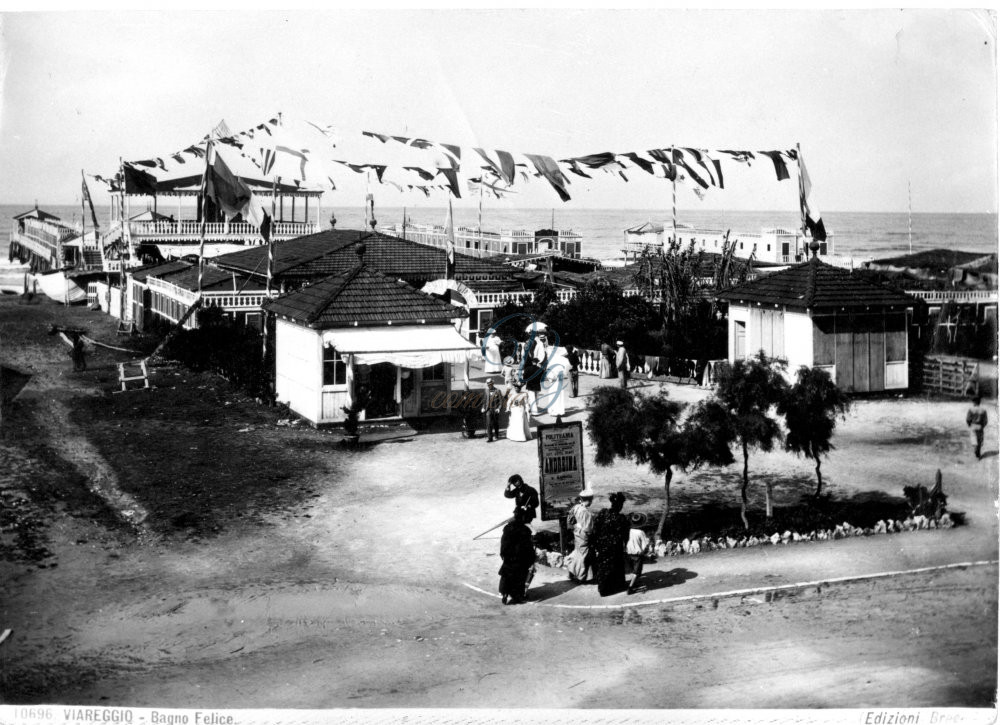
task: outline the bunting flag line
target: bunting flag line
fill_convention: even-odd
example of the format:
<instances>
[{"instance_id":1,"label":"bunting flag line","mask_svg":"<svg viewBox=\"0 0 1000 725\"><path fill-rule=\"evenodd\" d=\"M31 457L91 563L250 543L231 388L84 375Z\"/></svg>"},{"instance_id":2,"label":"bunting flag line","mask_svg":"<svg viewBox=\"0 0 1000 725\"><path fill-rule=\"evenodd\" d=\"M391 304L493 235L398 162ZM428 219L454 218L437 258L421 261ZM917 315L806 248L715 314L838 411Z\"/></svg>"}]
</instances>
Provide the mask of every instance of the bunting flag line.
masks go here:
<instances>
[{"instance_id":1,"label":"bunting flag line","mask_svg":"<svg viewBox=\"0 0 1000 725\"><path fill-rule=\"evenodd\" d=\"M154 176L133 166L129 163L124 163L123 167L124 177L124 186L126 194L136 194L155 195L157 190L157 182Z\"/></svg>"}]
</instances>

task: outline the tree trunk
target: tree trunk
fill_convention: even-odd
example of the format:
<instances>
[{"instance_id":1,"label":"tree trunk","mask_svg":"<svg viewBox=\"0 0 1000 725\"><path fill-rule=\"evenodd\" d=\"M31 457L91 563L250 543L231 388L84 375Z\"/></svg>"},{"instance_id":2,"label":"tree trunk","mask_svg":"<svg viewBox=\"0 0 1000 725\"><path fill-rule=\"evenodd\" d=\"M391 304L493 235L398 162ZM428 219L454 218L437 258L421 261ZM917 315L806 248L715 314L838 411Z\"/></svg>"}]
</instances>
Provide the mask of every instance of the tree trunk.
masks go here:
<instances>
[{"instance_id":1,"label":"tree trunk","mask_svg":"<svg viewBox=\"0 0 1000 725\"><path fill-rule=\"evenodd\" d=\"M819 453L814 451L813 456L816 463L816 467L815 467L818 483L815 496L818 498L821 494L822 486L823 485L821 469L821 459Z\"/></svg>"},{"instance_id":2,"label":"tree trunk","mask_svg":"<svg viewBox=\"0 0 1000 725\"><path fill-rule=\"evenodd\" d=\"M672 467L668 467L664 475L665 489L665 507L659 523L658 530L662 541L666 539L666 523L669 517L670 511L670 485L672 478Z\"/></svg>"},{"instance_id":3,"label":"tree trunk","mask_svg":"<svg viewBox=\"0 0 1000 725\"><path fill-rule=\"evenodd\" d=\"M749 522L747 516L748 499L747 495L748 485L748 465L749 453L747 444L744 440L742 444L744 460L743 475L743 480L741 492L741 516L745 529L749 531Z\"/></svg>"},{"instance_id":4,"label":"tree trunk","mask_svg":"<svg viewBox=\"0 0 1000 725\"><path fill-rule=\"evenodd\" d=\"M766 518L770 521L773 517L773 500L772 496L773 488L773 483L769 478L765 483L766 505Z\"/></svg>"}]
</instances>

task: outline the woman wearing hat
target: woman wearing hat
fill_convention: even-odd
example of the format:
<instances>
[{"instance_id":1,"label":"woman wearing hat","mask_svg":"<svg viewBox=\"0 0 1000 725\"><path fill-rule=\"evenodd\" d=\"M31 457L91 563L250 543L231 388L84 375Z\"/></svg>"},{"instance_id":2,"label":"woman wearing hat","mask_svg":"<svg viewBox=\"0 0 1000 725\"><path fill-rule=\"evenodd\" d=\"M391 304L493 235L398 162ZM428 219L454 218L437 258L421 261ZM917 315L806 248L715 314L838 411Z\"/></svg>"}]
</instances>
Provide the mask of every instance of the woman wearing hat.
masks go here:
<instances>
[{"instance_id":1,"label":"woman wearing hat","mask_svg":"<svg viewBox=\"0 0 1000 725\"><path fill-rule=\"evenodd\" d=\"M628 517L621 513L625 498L623 493L616 492L609 495L610 507L599 512L595 518L592 542L595 558L594 563L599 595L606 596L620 592L627 588L625 576L625 547L629 537L630 526Z\"/></svg>"},{"instance_id":2,"label":"woman wearing hat","mask_svg":"<svg viewBox=\"0 0 1000 725\"><path fill-rule=\"evenodd\" d=\"M578 503L571 509L568 519L573 528L574 544L574 550L567 559L567 568L570 580L579 583L585 583L592 566L593 557L590 547L590 541L593 530L594 516L590 509L594 494L590 488L584 488L578 496Z\"/></svg>"},{"instance_id":3,"label":"woman wearing hat","mask_svg":"<svg viewBox=\"0 0 1000 725\"><path fill-rule=\"evenodd\" d=\"M520 509L515 509L513 518L504 527L501 538L500 553L502 564L498 572L500 576L499 589L503 604L518 604L525 600L529 572L534 565L535 554L531 531L526 524L527 513Z\"/></svg>"}]
</instances>

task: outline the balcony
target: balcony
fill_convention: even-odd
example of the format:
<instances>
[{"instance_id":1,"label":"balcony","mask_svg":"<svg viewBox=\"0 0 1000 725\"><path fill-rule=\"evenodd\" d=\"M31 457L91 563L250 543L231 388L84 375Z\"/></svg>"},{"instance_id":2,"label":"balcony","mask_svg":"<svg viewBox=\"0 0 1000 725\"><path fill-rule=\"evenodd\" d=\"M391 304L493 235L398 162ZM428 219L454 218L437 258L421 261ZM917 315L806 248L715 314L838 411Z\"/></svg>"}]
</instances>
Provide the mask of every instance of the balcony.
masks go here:
<instances>
[{"instance_id":1,"label":"balcony","mask_svg":"<svg viewBox=\"0 0 1000 725\"><path fill-rule=\"evenodd\" d=\"M201 241L202 226L197 220L182 220L178 221L159 220L155 221L128 221L129 234L133 243L197 243ZM204 225L205 241L210 242L225 242L237 244L255 244L263 240L257 227L245 222L231 222L229 223L208 223ZM309 222L276 222L272 229L272 240L286 240L318 232L317 224Z\"/></svg>"}]
</instances>

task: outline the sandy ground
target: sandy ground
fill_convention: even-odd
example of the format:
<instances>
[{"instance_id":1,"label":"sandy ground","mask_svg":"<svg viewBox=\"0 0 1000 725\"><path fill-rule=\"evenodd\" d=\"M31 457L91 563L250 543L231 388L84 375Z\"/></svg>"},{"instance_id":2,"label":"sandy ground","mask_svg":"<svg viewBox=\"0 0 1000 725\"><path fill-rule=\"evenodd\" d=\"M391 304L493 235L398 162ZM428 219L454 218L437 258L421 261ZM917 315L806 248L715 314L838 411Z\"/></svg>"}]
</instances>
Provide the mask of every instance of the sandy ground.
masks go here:
<instances>
[{"instance_id":1,"label":"sandy ground","mask_svg":"<svg viewBox=\"0 0 1000 725\"><path fill-rule=\"evenodd\" d=\"M501 487L511 472L533 478L538 455L533 443L464 441L455 430L434 429L355 452L340 448L337 434L277 424L285 415L230 394L181 383L186 374L167 367L154 372L155 391L111 396L119 352L94 351L87 373L72 374L64 344L45 333L51 321L72 320L111 344L125 345L109 319L88 310L0 297L0 362L34 375L4 416L0 438L0 493L9 524L2 532L0 627L15 631L0 647L0 695L5 703L64 702L142 706L291 708L394 707L773 708L992 706L997 685L997 567L980 565L790 590L779 596L741 596L641 605L685 595L961 562L997 560L997 444L986 445L991 455L978 463L968 452L962 403L891 399L859 402L837 432L837 449L823 467L830 491L839 496L875 491L898 497L904 484L930 484L940 468L951 509L964 512L969 524L959 529L663 559L651 568L653 587L632 600L601 600L593 587L569 587L558 570L540 571L533 604L502 608L495 597L498 536L472 537L510 514ZM771 476L779 502L794 500L813 486L812 466L785 453L752 456L753 507L762 507L762 479ZM659 511L662 481L628 462L587 472L599 497L618 489L629 492L631 509ZM677 509L738 498L737 469L679 475L673 489ZM182 396L203 399L219 394L218 414L194 420ZM670 395L689 402L705 394L695 388L670 387ZM73 414L81 409L103 411L101 419ZM121 450L108 445L109 431L123 440ZM282 475L263 461L281 461ZM570 419L585 415L580 400Z\"/></svg>"}]
</instances>

